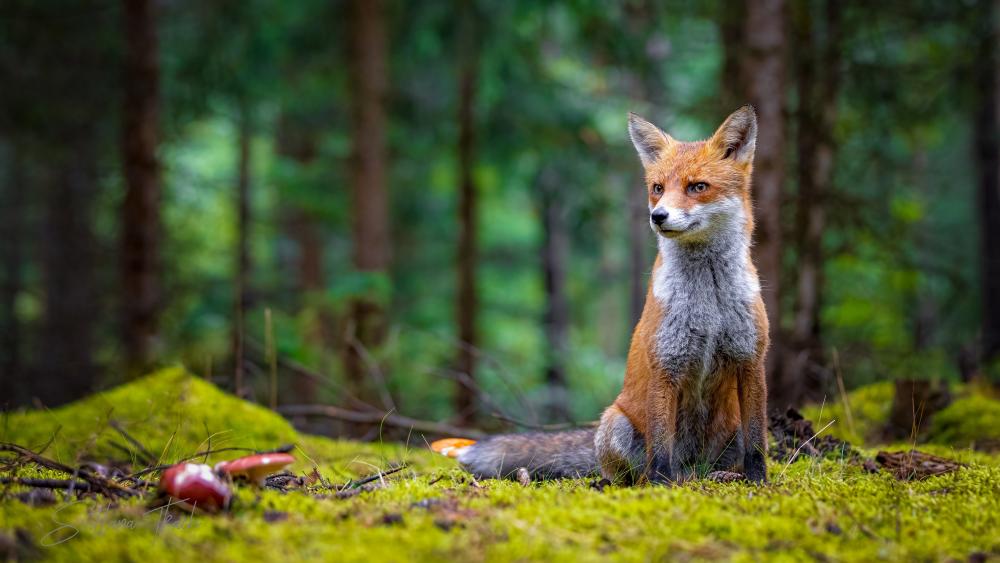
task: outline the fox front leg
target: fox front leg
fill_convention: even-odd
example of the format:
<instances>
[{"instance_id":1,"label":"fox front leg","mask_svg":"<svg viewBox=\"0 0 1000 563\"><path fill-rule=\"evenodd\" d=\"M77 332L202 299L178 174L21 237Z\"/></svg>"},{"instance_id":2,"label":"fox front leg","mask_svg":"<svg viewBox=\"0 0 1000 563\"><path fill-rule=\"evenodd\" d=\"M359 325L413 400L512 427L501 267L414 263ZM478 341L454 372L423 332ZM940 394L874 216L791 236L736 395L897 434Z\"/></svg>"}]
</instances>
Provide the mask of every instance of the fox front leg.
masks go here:
<instances>
[{"instance_id":1,"label":"fox front leg","mask_svg":"<svg viewBox=\"0 0 1000 563\"><path fill-rule=\"evenodd\" d=\"M648 423L646 477L649 482L655 484L670 484L678 481L678 473L674 451L676 428L677 395L675 386L664 375L654 375L649 386Z\"/></svg>"},{"instance_id":2,"label":"fox front leg","mask_svg":"<svg viewBox=\"0 0 1000 563\"><path fill-rule=\"evenodd\" d=\"M766 406L767 388L763 362L758 365L747 365L738 372L738 390L742 431L744 439L744 472L747 480L753 483L767 483L766 453L767 449L766 433L767 429Z\"/></svg>"}]
</instances>

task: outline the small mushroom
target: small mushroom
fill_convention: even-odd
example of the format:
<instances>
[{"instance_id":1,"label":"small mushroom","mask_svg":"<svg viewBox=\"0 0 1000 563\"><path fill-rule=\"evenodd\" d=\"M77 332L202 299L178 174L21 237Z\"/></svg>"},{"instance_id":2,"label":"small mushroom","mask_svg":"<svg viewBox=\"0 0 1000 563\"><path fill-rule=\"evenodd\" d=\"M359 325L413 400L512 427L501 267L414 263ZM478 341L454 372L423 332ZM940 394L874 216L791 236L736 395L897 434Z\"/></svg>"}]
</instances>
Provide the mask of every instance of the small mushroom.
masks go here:
<instances>
[{"instance_id":1,"label":"small mushroom","mask_svg":"<svg viewBox=\"0 0 1000 563\"><path fill-rule=\"evenodd\" d=\"M257 486L263 486L266 476L278 472L296 460L292 455L285 453L268 453L246 456L226 462L220 462L215 467L215 471L229 475L231 478L243 477Z\"/></svg>"},{"instance_id":2,"label":"small mushroom","mask_svg":"<svg viewBox=\"0 0 1000 563\"><path fill-rule=\"evenodd\" d=\"M169 468L163 472L160 482L160 489L172 497L192 508L199 508L210 512L214 512L227 508L232 495L230 488L215 473L210 466L202 464L180 463Z\"/></svg>"}]
</instances>

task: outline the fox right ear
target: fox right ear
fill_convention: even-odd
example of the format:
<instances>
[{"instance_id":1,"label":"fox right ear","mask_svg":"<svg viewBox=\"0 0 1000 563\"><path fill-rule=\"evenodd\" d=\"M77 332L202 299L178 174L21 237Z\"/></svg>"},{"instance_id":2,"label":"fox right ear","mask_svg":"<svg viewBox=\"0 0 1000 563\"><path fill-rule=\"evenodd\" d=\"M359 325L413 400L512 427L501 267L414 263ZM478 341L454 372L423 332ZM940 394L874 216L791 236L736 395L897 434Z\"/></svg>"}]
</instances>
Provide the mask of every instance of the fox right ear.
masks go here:
<instances>
[{"instance_id":1,"label":"fox right ear","mask_svg":"<svg viewBox=\"0 0 1000 563\"><path fill-rule=\"evenodd\" d=\"M755 109L750 105L745 105L731 114L713 135L712 140L723 154L724 159L731 158L738 162L752 162L754 156L757 133L757 123Z\"/></svg>"},{"instance_id":2,"label":"fox right ear","mask_svg":"<svg viewBox=\"0 0 1000 563\"><path fill-rule=\"evenodd\" d=\"M628 124L629 135L635 147L644 166L648 166L657 161L667 146L672 142L672 138L650 122L630 112Z\"/></svg>"}]
</instances>

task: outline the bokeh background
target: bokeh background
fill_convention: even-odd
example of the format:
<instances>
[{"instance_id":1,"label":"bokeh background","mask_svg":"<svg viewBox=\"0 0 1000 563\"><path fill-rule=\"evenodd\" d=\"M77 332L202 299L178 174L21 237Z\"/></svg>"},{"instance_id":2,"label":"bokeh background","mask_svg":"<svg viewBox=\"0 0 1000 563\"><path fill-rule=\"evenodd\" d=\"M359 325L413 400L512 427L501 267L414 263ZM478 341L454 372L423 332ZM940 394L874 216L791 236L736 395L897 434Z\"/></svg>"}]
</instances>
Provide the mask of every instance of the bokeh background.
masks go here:
<instances>
[{"instance_id":1,"label":"bokeh background","mask_svg":"<svg viewBox=\"0 0 1000 563\"><path fill-rule=\"evenodd\" d=\"M178 363L236 393L271 406L318 403L492 428L593 420L619 390L632 326L640 314L656 245L647 223L641 167L626 134L626 112L635 110L681 140L703 139L740 104L755 104L760 121L754 189L758 227L755 249L774 330L769 375L773 407L819 401L860 385L890 380L915 397L927 382L989 381L1000 352L1000 152L997 135L997 8L992 0L873 2L848 0L618 1L164 0L5 0L0 5L0 395L3 406L58 405L162 366ZM321 430L348 433L353 427L332 425Z\"/></svg>"}]
</instances>

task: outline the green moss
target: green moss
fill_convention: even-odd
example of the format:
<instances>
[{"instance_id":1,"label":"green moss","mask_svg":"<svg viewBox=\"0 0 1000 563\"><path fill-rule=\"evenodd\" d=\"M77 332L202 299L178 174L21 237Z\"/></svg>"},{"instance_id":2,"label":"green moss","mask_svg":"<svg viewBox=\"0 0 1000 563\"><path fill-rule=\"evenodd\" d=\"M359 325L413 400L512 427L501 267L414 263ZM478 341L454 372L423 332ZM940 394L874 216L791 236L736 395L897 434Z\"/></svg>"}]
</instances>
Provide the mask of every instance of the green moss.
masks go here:
<instances>
[{"instance_id":1,"label":"green moss","mask_svg":"<svg viewBox=\"0 0 1000 563\"><path fill-rule=\"evenodd\" d=\"M949 406L933 415L926 435L921 435L921 441L963 447L986 447L994 450L1000 439L1000 401L993 397L990 390L971 385L954 385L951 390L955 398ZM888 420L894 395L894 388L892 382L883 382L859 388L849 393L846 401L850 408L851 417L847 417L843 399L835 399L820 405L811 405L803 409L803 415L814 422L814 428L818 430L831 423L823 434L831 434L854 444L871 444L880 442L882 429Z\"/></svg>"},{"instance_id":2,"label":"green moss","mask_svg":"<svg viewBox=\"0 0 1000 563\"><path fill-rule=\"evenodd\" d=\"M307 455L325 477L338 480L406 457L409 469L385 478L384 487L342 501L318 490L313 493L240 490L230 514L189 517L148 510L141 498L111 506L94 499L35 508L17 502L11 487L0 501L0 534L22 529L32 536L42 558L56 561L193 559L209 561L244 561L256 556L354 561L389 560L460 560L645 561L657 559L800 560L821 558L852 561L966 559L973 551L1000 554L1000 456L936 446L930 449L970 464L967 470L906 484L883 474L871 475L841 460L806 460L789 466L771 464L771 486L693 482L674 487L606 487L602 493L580 479L523 486L509 481L473 481L448 459L400 446L360 444L299 435L274 414L231 398L209 385L172 370L52 413L25 413L11 416L7 439L31 438L33 444L46 442L56 424L94 424L94 428L76 426L61 433L51 450L72 458L74 445L101 451L102 440L115 436L98 429L111 403L123 421L155 421L135 433L160 448L175 433L170 450L181 456L203 445L203 421L214 432L226 431L228 444L267 447L290 440L299 444L300 472L311 468ZM25 421L47 425L47 430L22 428ZM21 469L37 477L52 473ZM187 390L179 395L171 390L178 386Z\"/></svg>"},{"instance_id":3,"label":"green moss","mask_svg":"<svg viewBox=\"0 0 1000 563\"><path fill-rule=\"evenodd\" d=\"M882 382L859 388L847 394L846 403L841 399L834 399L819 405L810 405L802 410L803 415L814 422L814 427L817 431L830 424L823 434L829 434L853 444L861 444L874 442L889 418L894 391L892 382ZM846 415L849 408L851 416Z\"/></svg>"},{"instance_id":4,"label":"green moss","mask_svg":"<svg viewBox=\"0 0 1000 563\"><path fill-rule=\"evenodd\" d=\"M99 459L121 457L122 453L111 446L111 441L128 444L109 423L115 420L156 455L168 460L207 448L209 436L213 447L240 446L267 448L294 441L297 434L288 422L263 408L228 395L207 382L190 375L180 368L170 368L64 407L50 410L13 413L6 418L2 432L3 439L34 448L44 445L55 435L55 440L46 453L62 461L71 461L78 455L94 456Z\"/></svg>"},{"instance_id":5,"label":"green moss","mask_svg":"<svg viewBox=\"0 0 1000 563\"><path fill-rule=\"evenodd\" d=\"M979 447L995 447L1000 444L1000 401L984 395L971 394L959 398L946 408L934 415L928 437L933 442L958 446Z\"/></svg>"},{"instance_id":6,"label":"green moss","mask_svg":"<svg viewBox=\"0 0 1000 563\"><path fill-rule=\"evenodd\" d=\"M826 557L841 560L938 560L950 557L963 559L973 552L1000 553L1000 509L995 504L1000 491L1000 469L996 464L978 465L960 472L915 483L900 483L886 475L868 475L836 461L797 463L781 475L782 467L771 467L776 483L763 489L741 484L692 483L674 488L608 488L599 493L580 480L546 483L524 488L513 482L486 481L476 485L455 469L420 475L408 474L388 480L388 487L347 500L318 499L306 494L242 491L231 514L212 517L165 516L162 512L149 513L136 501L113 508L90 502L34 509L6 500L0 513L0 529L27 529L39 544L67 541L40 549L51 560L150 560L166 556L210 560L243 560L255 553L280 553L296 557L350 561L371 560L598 560L608 558L627 561L673 558L750 560L780 555L790 560ZM268 524L264 514L285 513L285 520Z\"/></svg>"},{"instance_id":7,"label":"green moss","mask_svg":"<svg viewBox=\"0 0 1000 563\"><path fill-rule=\"evenodd\" d=\"M164 463L171 463L204 450L231 447L266 449L293 443L298 446L298 456L303 460L296 468L309 466L309 459L319 462L334 462L349 469L337 474L347 476L371 473L376 466L384 467L388 460L430 465L440 462L421 448L416 450L395 444L373 444L365 445L300 435L285 419L266 408L237 398L179 368L168 368L113 389L57 409L6 414L0 434L0 441L14 442L36 450L48 444L45 455L70 464L79 459L107 460L124 458L126 454L112 443L128 446L127 442L112 425L112 420L141 443ZM240 455L231 451L209 456L209 462Z\"/></svg>"}]
</instances>

